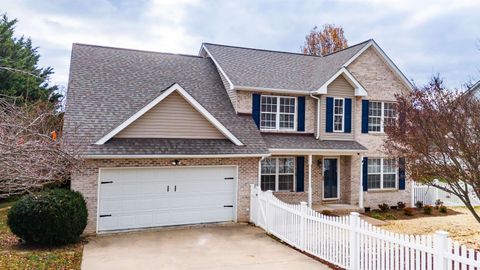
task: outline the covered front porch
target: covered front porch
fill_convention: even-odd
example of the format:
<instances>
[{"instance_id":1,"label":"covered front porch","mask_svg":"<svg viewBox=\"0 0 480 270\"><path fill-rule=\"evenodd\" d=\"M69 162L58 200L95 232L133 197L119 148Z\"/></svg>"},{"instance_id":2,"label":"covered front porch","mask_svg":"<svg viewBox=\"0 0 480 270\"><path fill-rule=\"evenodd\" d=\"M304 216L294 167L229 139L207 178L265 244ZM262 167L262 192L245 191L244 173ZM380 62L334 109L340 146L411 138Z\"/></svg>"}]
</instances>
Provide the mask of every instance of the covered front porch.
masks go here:
<instances>
[{"instance_id":1,"label":"covered front porch","mask_svg":"<svg viewBox=\"0 0 480 270\"><path fill-rule=\"evenodd\" d=\"M340 214L363 210L363 194L361 176L361 165L362 155L365 151L364 147L353 141L320 141L312 137L293 135L288 136L282 135L273 135L278 143L278 138L284 138L291 142L283 144L283 148L268 146L272 156L264 159L260 162L260 188L274 190L274 195L281 200L288 203L294 203L307 202L310 207L320 212L326 210ZM285 148L293 142L297 142L297 148ZM286 180L294 178L291 184ZM277 179L274 187L272 179ZM300 139L304 144L299 144Z\"/></svg>"}]
</instances>

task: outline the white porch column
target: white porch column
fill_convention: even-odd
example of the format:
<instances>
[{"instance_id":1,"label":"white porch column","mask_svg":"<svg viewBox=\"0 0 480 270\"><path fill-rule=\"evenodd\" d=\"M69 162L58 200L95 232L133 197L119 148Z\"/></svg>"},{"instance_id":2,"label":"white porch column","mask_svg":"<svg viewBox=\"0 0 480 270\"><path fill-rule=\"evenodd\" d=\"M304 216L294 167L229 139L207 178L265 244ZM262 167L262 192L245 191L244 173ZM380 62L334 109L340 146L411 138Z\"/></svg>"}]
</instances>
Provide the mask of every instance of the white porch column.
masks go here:
<instances>
[{"instance_id":1,"label":"white porch column","mask_svg":"<svg viewBox=\"0 0 480 270\"><path fill-rule=\"evenodd\" d=\"M360 177L359 194L359 206L362 210L364 207L364 200L363 195L364 197L363 186L363 155L360 155Z\"/></svg>"},{"instance_id":2,"label":"white porch column","mask_svg":"<svg viewBox=\"0 0 480 270\"><path fill-rule=\"evenodd\" d=\"M312 155L308 155L308 206L311 207L312 207Z\"/></svg>"}]
</instances>

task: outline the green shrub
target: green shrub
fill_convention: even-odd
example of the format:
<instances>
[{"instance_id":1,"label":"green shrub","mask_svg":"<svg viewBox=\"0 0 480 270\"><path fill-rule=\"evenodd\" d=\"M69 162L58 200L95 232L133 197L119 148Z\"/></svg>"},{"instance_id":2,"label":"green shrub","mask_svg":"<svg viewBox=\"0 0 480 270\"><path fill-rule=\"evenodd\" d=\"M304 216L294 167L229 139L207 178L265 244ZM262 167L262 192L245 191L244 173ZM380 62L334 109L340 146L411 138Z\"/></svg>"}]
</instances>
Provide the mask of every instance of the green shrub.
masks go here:
<instances>
[{"instance_id":1,"label":"green shrub","mask_svg":"<svg viewBox=\"0 0 480 270\"><path fill-rule=\"evenodd\" d=\"M397 205L398 209L402 210L403 209L407 206L406 205L404 202L400 201L396 203L398 204Z\"/></svg>"},{"instance_id":2,"label":"green shrub","mask_svg":"<svg viewBox=\"0 0 480 270\"><path fill-rule=\"evenodd\" d=\"M410 207L406 207L408 208L404 208L403 211L406 216L413 216L414 214L415 209Z\"/></svg>"},{"instance_id":3,"label":"green shrub","mask_svg":"<svg viewBox=\"0 0 480 270\"><path fill-rule=\"evenodd\" d=\"M439 208L439 212L443 213L447 213L447 207L443 205L442 204Z\"/></svg>"},{"instance_id":4,"label":"green shrub","mask_svg":"<svg viewBox=\"0 0 480 270\"><path fill-rule=\"evenodd\" d=\"M8 225L13 233L28 243L52 245L58 245L70 243L78 241L80 236L87 224L87 208L83 197L80 193L64 189L50 189L42 192L24 196L12 206L8 214Z\"/></svg>"},{"instance_id":5,"label":"green shrub","mask_svg":"<svg viewBox=\"0 0 480 270\"><path fill-rule=\"evenodd\" d=\"M378 205L378 206L381 211L385 213L388 212L389 208L389 205L385 203L381 204Z\"/></svg>"},{"instance_id":6,"label":"green shrub","mask_svg":"<svg viewBox=\"0 0 480 270\"><path fill-rule=\"evenodd\" d=\"M397 219L395 215L392 213L386 213L385 216L386 219L389 220L395 220Z\"/></svg>"},{"instance_id":7,"label":"green shrub","mask_svg":"<svg viewBox=\"0 0 480 270\"><path fill-rule=\"evenodd\" d=\"M433 210L433 207L429 205L427 205L423 207L423 210L424 214L431 215Z\"/></svg>"},{"instance_id":8,"label":"green shrub","mask_svg":"<svg viewBox=\"0 0 480 270\"><path fill-rule=\"evenodd\" d=\"M421 201L417 201L415 204L416 207L420 209L423 208L423 202Z\"/></svg>"},{"instance_id":9,"label":"green shrub","mask_svg":"<svg viewBox=\"0 0 480 270\"><path fill-rule=\"evenodd\" d=\"M381 220L385 220L387 218L380 213L378 212L373 212L371 215L371 217L377 219Z\"/></svg>"}]
</instances>

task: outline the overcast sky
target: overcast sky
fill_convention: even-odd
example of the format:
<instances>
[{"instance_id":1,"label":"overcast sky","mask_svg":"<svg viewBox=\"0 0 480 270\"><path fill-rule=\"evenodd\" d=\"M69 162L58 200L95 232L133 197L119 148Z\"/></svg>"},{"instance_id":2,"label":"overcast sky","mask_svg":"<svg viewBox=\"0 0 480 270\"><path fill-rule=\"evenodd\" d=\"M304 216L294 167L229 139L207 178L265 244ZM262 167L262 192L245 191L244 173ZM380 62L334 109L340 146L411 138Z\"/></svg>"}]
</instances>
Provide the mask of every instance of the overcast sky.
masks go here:
<instances>
[{"instance_id":1,"label":"overcast sky","mask_svg":"<svg viewBox=\"0 0 480 270\"><path fill-rule=\"evenodd\" d=\"M31 37L35 46L39 47L41 65L54 67L55 72L52 82L67 86L68 71L72 43L82 43L187 54L197 54L202 42L208 42L285 51L299 52L305 36L313 26L329 23L343 26L349 46L372 38L377 42L407 76L418 84L422 84L435 73L440 73L450 87L458 87L467 80L480 80L480 0L450 1L437 0L427 1L411 0L319 1L262 1L246 0L242 1L158 0L125 1L103 0L65 1L57 0L42 1L30 0L0 0L0 12L7 12L9 17L19 19L16 34Z\"/></svg>"}]
</instances>

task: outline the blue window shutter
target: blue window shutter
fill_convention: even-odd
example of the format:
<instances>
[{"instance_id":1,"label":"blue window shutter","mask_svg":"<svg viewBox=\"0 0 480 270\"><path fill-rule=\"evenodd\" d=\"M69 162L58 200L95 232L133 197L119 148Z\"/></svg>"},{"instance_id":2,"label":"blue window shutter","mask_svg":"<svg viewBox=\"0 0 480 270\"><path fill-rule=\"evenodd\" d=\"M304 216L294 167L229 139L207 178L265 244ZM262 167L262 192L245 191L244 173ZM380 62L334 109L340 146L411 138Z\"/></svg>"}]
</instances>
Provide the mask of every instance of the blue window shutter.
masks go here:
<instances>
[{"instance_id":1,"label":"blue window shutter","mask_svg":"<svg viewBox=\"0 0 480 270\"><path fill-rule=\"evenodd\" d=\"M405 190L406 183L405 182L405 158L399 158L399 168L398 172L399 184L399 189L401 190Z\"/></svg>"},{"instance_id":2,"label":"blue window shutter","mask_svg":"<svg viewBox=\"0 0 480 270\"><path fill-rule=\"evenodd\" d=\"M352 99L348 98L345 98L345 114L344 118L345 124L344 129L344 133L351 133L351 129L352 113Z\"/></svg>"},{"instance_id":3,"label":"blue window shutter","mask_svg":"<svg viewBox=\"0 0 480 270\"><path fill-rule=\"evenodd\" d=\"M258 129L259 127L260 129L260 94L253 94L252 101L252 116Z\"/></svg>"},{"instance_id":4,"label":"blue window shutter","mask_svg":"<svg viewBox=\"0 0 480 270\"><path fill-rule=\"evenodd\" d=\"M362 164L363 168L363 174L362 179L363 191L367 191L368 189L368 158L364 156Z\"/></svg>"},{"instance_id":5,"label":"blue window shutter","mask_svg":"<svg viewBox=\"0 0 480 270\"><path fill-rule=\"evenodd\" d=\"M304 190L304 158L303 156L300 156L296 157L296 191L299 192L303 192Z\"/></svg>"},{"instance_id":6,"label":"blue window shutter","mask_svg":"<svg viewBox=\"0 0 480 270\"><path fill-rule=\"evenodd\" d=\"M326 119L325 132L331 133L332 131L333 133L333 107L334 99L331 97L327 97L326 100Z\"/></svg>"},{"instance_id":7,"label":"blue window shutter","mask_svg":"<svg viewBox=\"0 0 480 270\"><path fill-rule=\"evenodd\" d=\"M305 131L305 97L299 97L297 98L298 102L298 112L297 127L297 131Z\"/></svg>"},{"instance_id":8,"label":"blue window shutter","mask_svg":"<svg viewBox=\"0 0 480 270\"><path fill-rule=\"evenodd\" d=\"M368 123L369 105L369 101L367 100L362 100L362 117L361 132L364 133L368 133Z\"/></svg>"}]
</instances>

